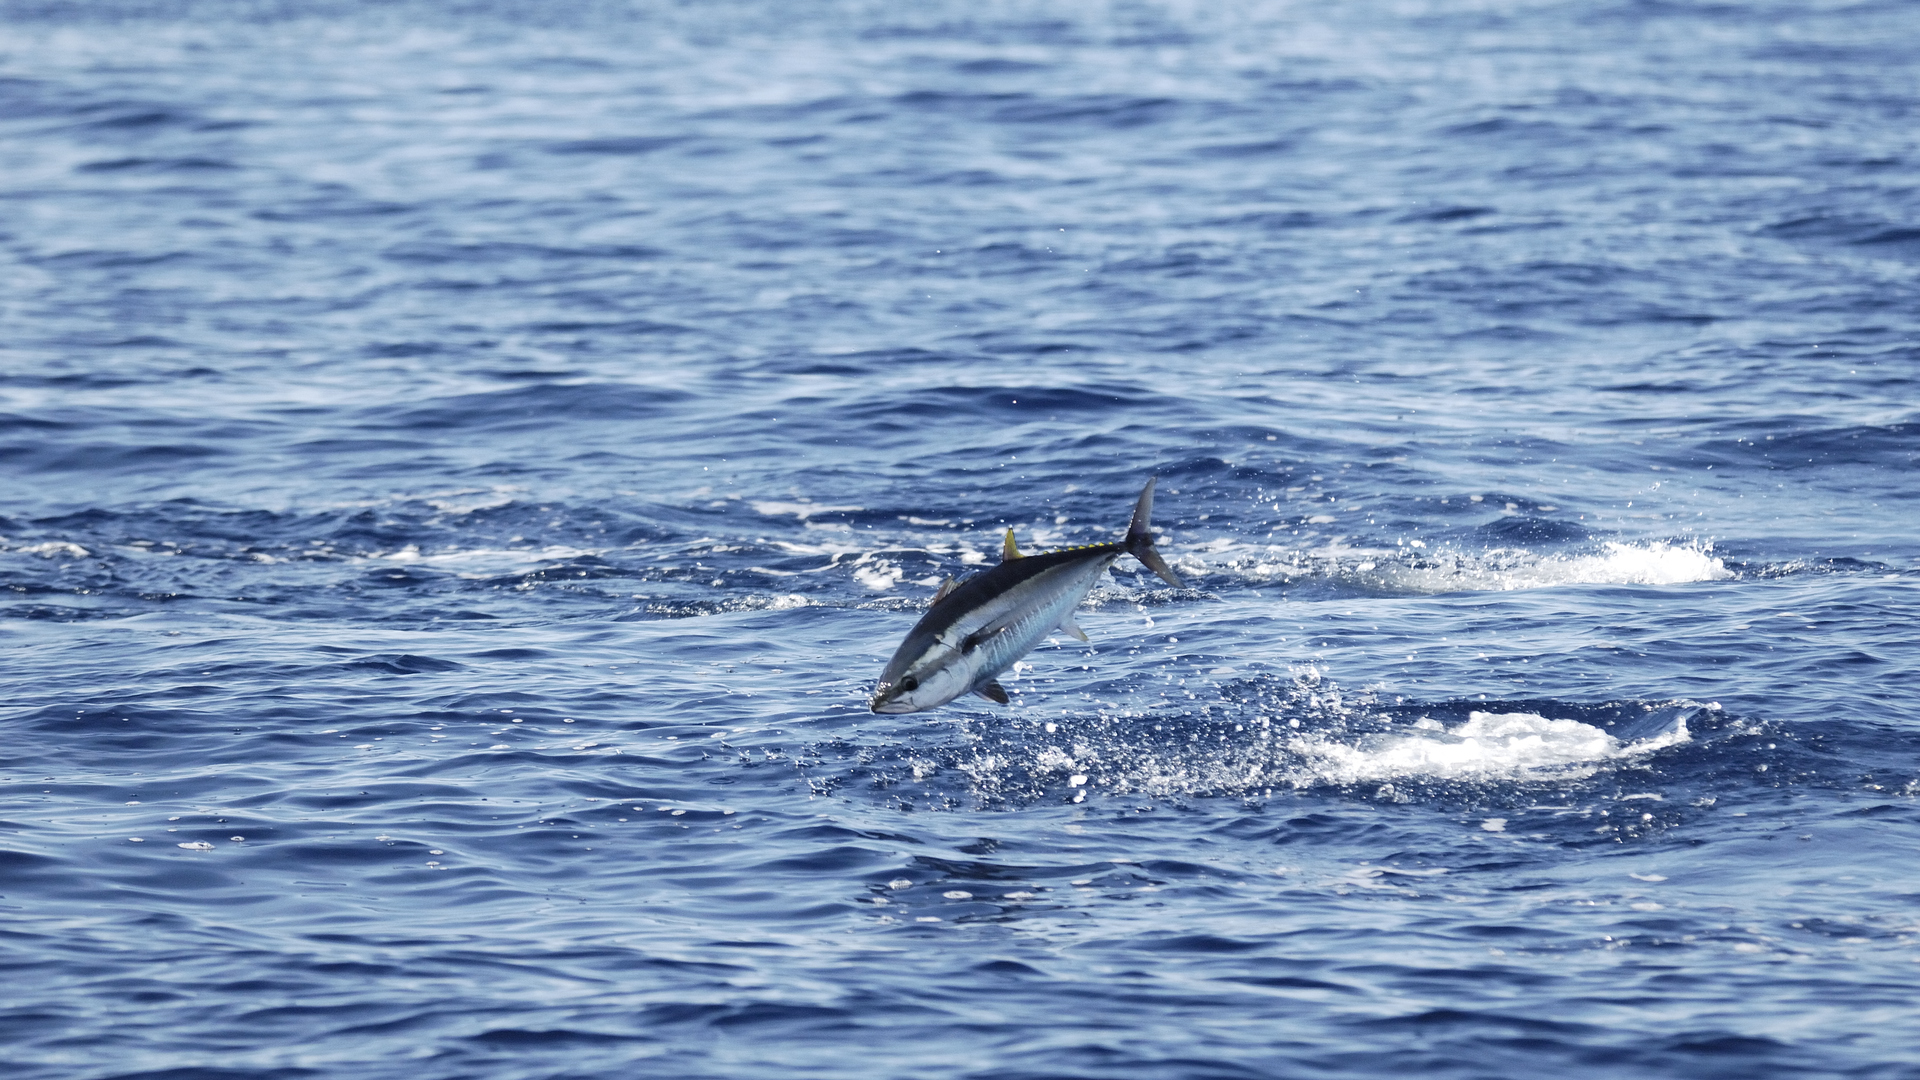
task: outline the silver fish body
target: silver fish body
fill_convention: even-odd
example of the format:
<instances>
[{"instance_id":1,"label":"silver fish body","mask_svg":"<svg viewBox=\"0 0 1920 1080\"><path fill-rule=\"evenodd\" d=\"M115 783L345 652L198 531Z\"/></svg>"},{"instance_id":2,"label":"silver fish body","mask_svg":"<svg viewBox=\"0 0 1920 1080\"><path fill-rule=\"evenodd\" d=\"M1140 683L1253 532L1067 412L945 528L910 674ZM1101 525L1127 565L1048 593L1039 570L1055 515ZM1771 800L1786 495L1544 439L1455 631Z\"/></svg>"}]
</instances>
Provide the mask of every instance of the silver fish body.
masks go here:
<instances>
[{"instance_id":1,"label":"silver fish body","mask_svg":"<svg viewBox=\"0 0 1920 1080\"><path fill-rule=\"evenodd\" d=\"M1072 616L1102 574L1122 555L1132 555L1174 586L1182 583L1154 549L1148 526L1155 480L1150 479L1141 493L1124 540L1028 556L1019 555L1009 529L1002 563L957 585L950 580L936 596L931 607L909 633L882 672L871 706L876 713L909 713L935 708L972 691L1004 705L1009 697L995 679L1057 628L1085 641Z\"/></svg>"}]
</instances>

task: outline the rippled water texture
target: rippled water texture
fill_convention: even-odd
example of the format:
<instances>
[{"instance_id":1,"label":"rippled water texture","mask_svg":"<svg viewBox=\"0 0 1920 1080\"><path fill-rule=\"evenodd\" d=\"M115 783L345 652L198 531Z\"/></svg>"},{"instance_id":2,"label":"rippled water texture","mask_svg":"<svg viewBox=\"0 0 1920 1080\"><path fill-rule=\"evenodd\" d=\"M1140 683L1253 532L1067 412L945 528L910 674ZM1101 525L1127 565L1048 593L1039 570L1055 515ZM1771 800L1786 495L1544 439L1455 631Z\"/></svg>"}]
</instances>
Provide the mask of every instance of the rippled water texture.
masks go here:
<instances>
[{"instance_id":1,"label":"rippled water texture","mask_svg":"<svg viewBox=\"0 0 1920 1080\"><path fill-rule=\"evenodd\" d=\"M1910 4L838 4L4 3L0 2L0 957L7 1075L31 1079L963 1077L1917 1077L1912 1012L1920 968L1916 303L1920 89ZM1172 590L1126 559L1080 614L1090 645L1060 635L1009 673L1010 708L970 698L925 715L871 715L871 682L940 579L989 565L1008 525L1028 550L1114 539L1145 476L1158 473L1160 546L1190 586Z\"/></svg>"}]
</instances>

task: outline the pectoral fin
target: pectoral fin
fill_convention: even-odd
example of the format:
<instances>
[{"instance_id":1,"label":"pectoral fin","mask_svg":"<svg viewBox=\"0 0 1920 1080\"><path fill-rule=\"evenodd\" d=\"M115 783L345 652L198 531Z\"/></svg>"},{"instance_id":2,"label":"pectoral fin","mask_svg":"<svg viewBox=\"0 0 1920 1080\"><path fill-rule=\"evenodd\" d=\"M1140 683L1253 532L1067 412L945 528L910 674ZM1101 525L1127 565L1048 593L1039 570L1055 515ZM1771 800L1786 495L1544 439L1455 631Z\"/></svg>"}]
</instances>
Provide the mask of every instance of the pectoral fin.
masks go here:
<instances>
[{"instance_id":1,"label":"pectoral fin","mask_svg":"<svg viewBox=\"0 0 1920 1080\"><path fill-rule=\"evenodd\" d=\"M998 704L1005 705L1009 704L1010 700L1008 693L997 681L990 681L980 687L976 688L975 693Z\"/></svg>"},{"instance_id":2,"label":"pectoral fin","mask_svg":"<svg viewBox=\"0 0 1920 1080\"><path fill-rule=\"evenodd\" d=\"M1017 548L1013 530L1010 526L1006 531L1003 543L1002 561L1004 562L1023 557Z\"/></svg>"},{"instance_id":3,"label":"pectoral fin","mask_svg":"<svg viewBox=\"0 0 1920 1080\"><path fill-rule=\"evenodd\" d=\"M930 607L938 603L952 593L958 586L956 579L950 574L939 587L929 603Z\"/></svg>"},{"instance_id":4,"label":"pectoral fin","mask_svg":"<svg viewBox=\"0 0 1920 1080\"><path fill-rule=\"evenodd\" d=\"M1090 640L1083 630L1076 625L1073 614L1069 613L1059 624L1059 629L1080 641L1086 642Z\"/></svg>"},{"instance_id":5,"label":"pectoral fin","mask_svg":"<svg viewBox=\"0 0 1920 1080\"><path fill-rule=\"evenodd\" d=\"M1000 631L1004 627L987 627L970 634L962 639L959 646L959 651L964 655L969 655Z\"/></svg>"}]
</instances>

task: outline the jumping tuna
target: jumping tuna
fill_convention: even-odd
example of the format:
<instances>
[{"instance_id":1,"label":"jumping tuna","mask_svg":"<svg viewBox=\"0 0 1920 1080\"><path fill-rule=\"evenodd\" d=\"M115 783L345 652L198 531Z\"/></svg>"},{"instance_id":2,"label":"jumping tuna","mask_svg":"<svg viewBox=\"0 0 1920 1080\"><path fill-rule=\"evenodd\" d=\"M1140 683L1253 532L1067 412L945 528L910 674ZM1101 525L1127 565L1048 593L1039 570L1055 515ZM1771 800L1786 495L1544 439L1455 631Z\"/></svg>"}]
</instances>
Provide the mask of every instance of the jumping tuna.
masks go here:
<instances>
[{"instance_id":1,"label":"jumping tuna","mask_svg":"<svg viewBox=\"0 0 1920 1080\"><path fill-rule=\"evenodd\" d=\"M930 608L909 633L881 674L870 708L877 713L908 713L936 708L971 691L999 704L1009 703L1008 693L995 679L1056 628L1082 641L1088 640L1072 617L1100 575L1123 554L1131 555L1168 583L1180 588L1182 582L1158 555L1148 528L1156 479L1150 478L1139 496L1124 540L1022 557L1016 546L1012 528L1006 530L1001 564L958 584L950 576L935 594Z\"/></svg>"}]
</instances>

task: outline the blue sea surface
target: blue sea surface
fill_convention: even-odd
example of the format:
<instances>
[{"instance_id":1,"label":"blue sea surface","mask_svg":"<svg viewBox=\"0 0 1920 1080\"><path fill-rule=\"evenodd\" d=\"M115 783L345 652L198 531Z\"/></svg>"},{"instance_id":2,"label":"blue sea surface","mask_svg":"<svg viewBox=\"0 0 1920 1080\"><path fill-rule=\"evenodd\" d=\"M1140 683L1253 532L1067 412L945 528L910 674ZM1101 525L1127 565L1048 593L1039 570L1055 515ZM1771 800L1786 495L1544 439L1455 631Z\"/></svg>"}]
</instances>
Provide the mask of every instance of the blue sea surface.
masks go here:
<instances>
[{"instance_id":1,"label":"blue sea surface","mask_svg":"<svg viewBox=\"0 0 1920 1080\"><path fill-rule=\"evenodd\" d=\"M1442 2L375 3L362 0L0 1L0 1039L14 1080L722 1078L1920 1077L1920 78L1912 3ZM1079 615L1091 644L1058 634L1005 676L1011 707L969 697L927 714L872 715L873 679L943 578L991 566L1007 527L1028 551L1115 539L1152 474L1160 548L1188 583L1176 590L1124 559Z\"/></svg>"}]
</instances>

